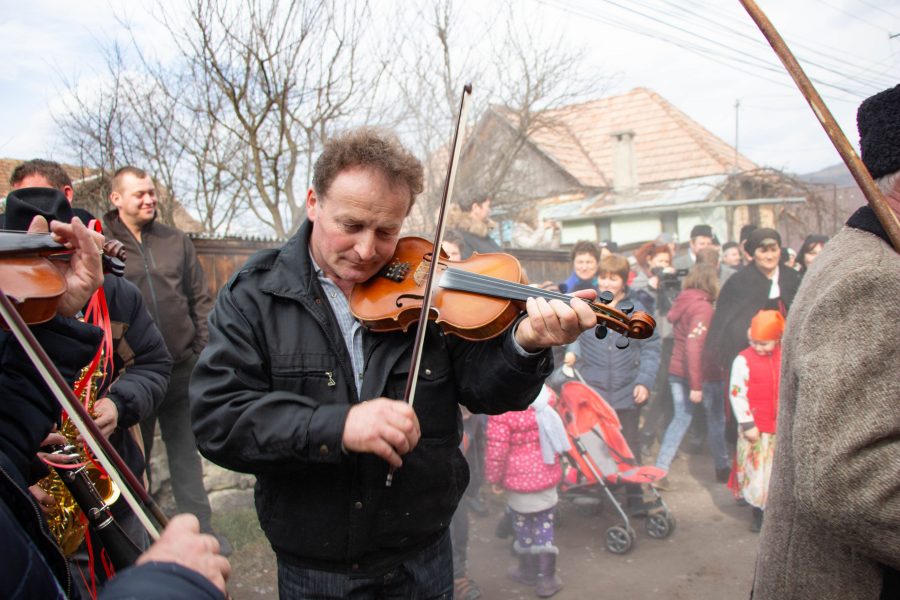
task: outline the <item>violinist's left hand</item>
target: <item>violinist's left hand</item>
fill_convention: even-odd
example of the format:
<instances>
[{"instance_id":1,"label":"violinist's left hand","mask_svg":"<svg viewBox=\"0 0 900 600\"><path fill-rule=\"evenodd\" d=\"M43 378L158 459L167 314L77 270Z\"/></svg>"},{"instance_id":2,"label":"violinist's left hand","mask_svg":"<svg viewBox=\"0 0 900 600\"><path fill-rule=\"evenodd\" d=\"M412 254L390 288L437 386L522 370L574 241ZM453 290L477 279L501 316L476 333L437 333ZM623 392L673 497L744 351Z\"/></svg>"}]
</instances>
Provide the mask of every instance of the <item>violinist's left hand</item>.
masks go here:
<instances>
[{"instance_id":1,"label":"violinist's left hand","mask_svg":"<svg viewBox=\"0 0 900 600\"><path fill-rule=\"evenodd\" d=\"M515 332L515 339L524 350L531 352L554 346L564 345L574 342L582 332L596 326L598 320L591 308L579 298L593 300L596 296L595 290L582 290L570 295L575 296L570 304L557 300L548 300L541 298L529 298L526 303L527 317L520 321Z\"/></svg>"},{"instance_id":2,"label":"violinist's left hand","mask_svg":"<svg viewBox=\"0 0 900 600\"><path fill-rule=\"evenodd\" d=\"M52 221L49 226L43 217L37 215L29 226L29 233L51 232L54 240L75 250L68 262L58 262L57 266L63 274L67 285L67 290L60 299L57 306L57 313L63 316L73 316L84 307L91 295L103 282L103 276L101 256L104 239L102 235L87 228L78 217L74 217L71 223Z\"/></svg>"}]
</instances>

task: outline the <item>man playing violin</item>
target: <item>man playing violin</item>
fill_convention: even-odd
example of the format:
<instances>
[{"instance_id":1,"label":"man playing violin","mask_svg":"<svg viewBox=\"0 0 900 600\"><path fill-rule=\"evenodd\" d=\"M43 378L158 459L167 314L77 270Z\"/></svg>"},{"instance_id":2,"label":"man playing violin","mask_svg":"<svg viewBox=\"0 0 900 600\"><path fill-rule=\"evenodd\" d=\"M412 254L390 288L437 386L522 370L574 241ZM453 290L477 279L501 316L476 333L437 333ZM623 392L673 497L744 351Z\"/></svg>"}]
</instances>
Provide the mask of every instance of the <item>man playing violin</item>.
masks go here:
<instances>
[{"instance_id":1,"label":"man playing violin","mask_svg":"<svg viewBox=\"0 0 900 600\"><path fill-rule=\"evenodd\" d=\"M131 429L142 419L154 413L164 397L172 362L161 335L148 313L139 290L124 278L106 273L102 284L103 298L94 298L103 320L108 321L111 353L98 367L103 376L91 412L97 425L136 476L142 478L145 468L144 455ZM87 211L70 206L74 196L72 181L61 165L52 161L36 159L19 164L10 175L11 191L7 197L5 221L6 228L25 230L35 215L42 215L56 221L69 222L77 215L83 223L89 223L93 217ZM83 543L69 558L74 583L85 596L92 580L102 584L107 578L101 559L102 545ZM120 498L112 506L112 514L128 536L141 549L148 548L150 539L124 499ZM30 488L45 512L51 511L58 499L47 493L37 484ZM89 359L82 367L92 364Z\"/></svg>"},{"instance_id":2,"label":"man playing violin","mask_svg":"<svg viewBox=\"0 0 900 600\"><path fill-rule=\"evenodd\" d=\"M447 528L469 476L460 450L460 403L476 414L525 409L552 368L551 346L572 342L583 330L596 326L596 317L586 302L528 299L527 314L496 338L475 343L444 335L435 324L428 324L414 409L403 401L415 332L370 333L350 314L348 298L355 285L376 276L393 255L405 219L423 184L423 166L390 134L363 127L331 139L316 163L306 205L308 219L283 247L254 255L221 291L209 321L210 338L191 380L192 423L202 454L223 466L257 475L256 502L260 523L277 555L280 597L450 597L453 585L451 551ZM390 468L396 468L391 487L384 484Z\"/></svg>"},{"instance_id":3,"label":"man playing violin","mask_svg":"<svg viewBox=\"0 0 900 600\"><path fill-rule=\"evenodd\" d=\"M0 598L79 598L73 584L74 573L69 571L27 487L33 480L35 452L60 417L60 407L17 340L8 331L0 331L0 392L0 541ZM198 521L191 515L179 515L171 520L158 541L139 558L135 566L122 571L99 593L98 598L222 599L231 566L218 552L218 542L211 536L200 534ZM85 363L91 360L103 335L100 329L72 318L85 304L103 280L101 261L103 236L86 228L77 216L67 223L46 220L39 216L32 221L28 231L35 233L51 231L54 241L66 244L73 251L70 260L57 262L67 286L56 306L56 315L49 321L32 327L32 332L65 381L71 384Z\"/></svg>"}]
</instances>

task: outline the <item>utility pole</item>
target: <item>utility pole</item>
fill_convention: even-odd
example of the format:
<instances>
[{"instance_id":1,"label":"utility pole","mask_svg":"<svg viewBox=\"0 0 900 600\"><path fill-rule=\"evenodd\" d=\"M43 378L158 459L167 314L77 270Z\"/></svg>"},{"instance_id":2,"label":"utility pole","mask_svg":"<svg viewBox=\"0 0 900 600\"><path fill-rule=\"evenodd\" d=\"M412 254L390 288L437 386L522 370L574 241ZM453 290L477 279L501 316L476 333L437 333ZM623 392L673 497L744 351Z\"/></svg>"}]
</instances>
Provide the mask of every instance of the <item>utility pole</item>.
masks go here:
<instances>
[{"instance_id":1,"label":"utility pole","mask_svg":"<svg viewBox=\"0 0 900 600\"><path fill-rule=\"evenodd\" d=\"M738 148L739 142L739 114L740 100L736 98L735 105L735 137L734 148L735 152L734 163L734 168L735 172L739 172L739 152Z\"/></svg>"}]
</instances>

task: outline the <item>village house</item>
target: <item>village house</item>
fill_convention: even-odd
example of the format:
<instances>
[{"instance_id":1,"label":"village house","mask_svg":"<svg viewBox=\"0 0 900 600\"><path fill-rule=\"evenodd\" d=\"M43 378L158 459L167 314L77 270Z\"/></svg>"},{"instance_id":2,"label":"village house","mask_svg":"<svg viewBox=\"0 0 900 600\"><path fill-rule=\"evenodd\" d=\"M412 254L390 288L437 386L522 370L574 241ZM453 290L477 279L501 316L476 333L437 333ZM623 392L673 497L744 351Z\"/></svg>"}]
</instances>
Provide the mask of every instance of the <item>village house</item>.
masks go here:
<instances>
[{"instance_id":1,"label":"village house","mask_svg":"<svg viewBox=\"0 0 900 600\"><path fill-rule=\"evenodd\" d=\"M807 203L808 189L800 182L777 171L760 167L652 90L641 87L622 94L524 116L503 107L492 106L474 127L463 161L482 170L473 176L490 179L492 169L503 168L503 182L496 186L500 220L505 212L514 220L516 203L534 205L543 219L554 219L562 225L561 241L564 246L581 239L612 240L626 247L656 238L661 232L676 234L681 242L687 241L692 226L708 222L722 241L736 239L743 224L780 227L783 214ZM515 148L515 158L497 168L489 154L503 148ZM502 239L509 230L509 222L499 232Z\"/></svg>"}]
</instances>

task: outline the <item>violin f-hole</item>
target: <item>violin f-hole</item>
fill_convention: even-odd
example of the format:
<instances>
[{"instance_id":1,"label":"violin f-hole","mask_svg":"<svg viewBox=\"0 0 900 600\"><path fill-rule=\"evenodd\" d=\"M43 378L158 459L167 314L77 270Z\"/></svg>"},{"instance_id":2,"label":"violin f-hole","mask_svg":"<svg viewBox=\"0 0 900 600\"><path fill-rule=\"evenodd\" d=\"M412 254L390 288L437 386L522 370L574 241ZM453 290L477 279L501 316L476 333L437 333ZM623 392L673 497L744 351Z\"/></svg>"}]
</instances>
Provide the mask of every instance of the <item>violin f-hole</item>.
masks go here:
<instances>
[{"instance_id":1,"label":"violin f-hole","mask_svg":"<svg viewBox=\"0 0 900 600\"><path fill-rule=\"evenodd\" d=\"M396 299L395 303L398 308L403 308L403 300L412 300L419 303L425 298L421 295L411 294L400 294Z\"/></svg>"}]
</instances>

